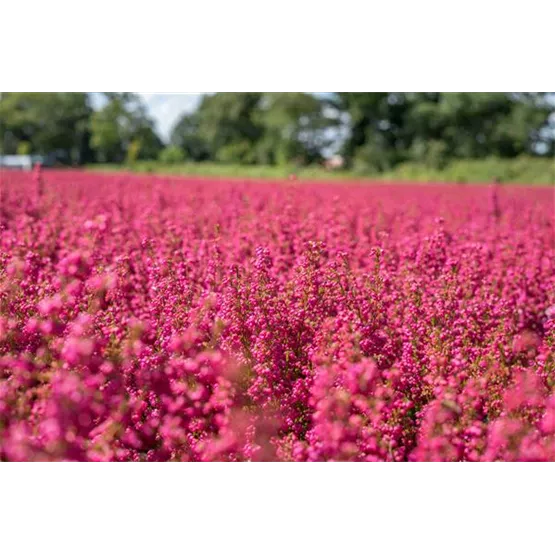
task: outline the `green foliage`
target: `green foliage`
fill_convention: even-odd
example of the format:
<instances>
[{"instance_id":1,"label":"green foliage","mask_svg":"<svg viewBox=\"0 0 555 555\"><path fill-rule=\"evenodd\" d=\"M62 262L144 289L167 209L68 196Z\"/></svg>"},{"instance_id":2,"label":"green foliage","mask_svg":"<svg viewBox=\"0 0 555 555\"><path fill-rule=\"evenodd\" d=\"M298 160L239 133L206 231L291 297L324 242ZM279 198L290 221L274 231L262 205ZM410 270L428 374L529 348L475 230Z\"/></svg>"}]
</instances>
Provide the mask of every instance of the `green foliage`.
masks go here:
<instances>
[{"instance_id":1,"label":"green foliage","mask_svg":"<svg viewBox=\"0 0 555 555\"><path fill-rule=\"evenodd\" d=\"M389 180L441 182L468 183L492 183L496 178L502 183L548 185L555 186L555 160L548 158L522 156L514 159L503 159L496 157L472 160L454 160L441 169L435 169L417 162L409 162L399 165L395 169L380 176Z\"/></svg>"},{"instance_id":2,"label":"green foliage","mask_svg":"<svg viewBox=\"0 0 555 555\"><path fill-rule=\"evenodd\" d=\"M208 159L224 163L236 163L251 164L256 163L285 165L292 163L304 165L319 161L322 157L322 149L330 142L325 133L331 120L323 115L323 103L314 96L304 93L218 93L204 97L196 113L184 115L172 131L171 143L186 152L187 159L199 161Z\"/></svg>"},{"instance_id":3,"label":"green foliage","mask_svg":"<svg viewBox=\"0 0 555 555\"><path fill-rule=\"evenodd\" d=\"M293 166L222 164L210 162L175 164L166 164L151 162L139 162L124 167L115 165L91 166L91 168L112 171L123 169L141 172L175 175L206 176L215 177L287 179L291 173L295 173L299 179L328 180L388 181L464 183L491 183L496 179L505 184L555 185L555 163L554 159L525 156L512 159L489 158L474 160L458 160L448 163L441 169L433 168L426 164L414 162L405 162L388 171L383 172L363 170L337 170L331 172L318 165L297 168Z\"/></svg>"},{"instance_id":4,"label":"green foliage","mask_svg":"<svg viewBox=\"0 0 555 555\"><path fill-rule=\"evenodd\" d=\"M210 156L210 151L209 146L206 140L202 138L199 132L199 122L200 118L198 113L193 114L184 114L172 130L170 141L171 145L180 149L184 155L186 160L201 161L208 159Z\"/></svg>"},{"instance_id":5,"label":"green foliage","mask_svg":"<svg viewBox=\"0 0 555 555\"><path fill-rule=\"evenodd\" d=\"M120 103L116 100L110 102L101 110L93 114L91 121L91 126L92 134L90 143L92 148L96 151L99 162L118 162L122 161L126 148L126 143L129 139L124 128L123 116L124 110Z\"/></svg>"},{"instance_id":6,"label":"green foliage","mask_svg":"<svg viewBox=\"0 0 555 555\"><path fill-rule=\"evenodd\" d=\"M252 163L251 152L263 133L263 129L259 122L258 114L260 100L262 95L258 93L219 93L204 97L198 110L198 134L207 146L211 158L218 161L232 161L240 163Z\"/></svg>"},{"instance_id":7,"label":"green foliage","mask_svg":"<svg viewBox=\"0 0 555 555\"><path fill-rule=\"evenodd\" d=\"M278 166L280 175L313 165L317 174L324 155L339 148L352 174L367 176L414 175L450 175L455 179L458 173L482 176L487 180L492 171L511 181L514 175L544 179L545 170L530 174L528 160L523 173L517 164L500 162L497 169L495 160L522 160L526 156L542 159L555 155L555 120L549 118L554 109L552 93L330 93L326 95L303 93L220 93L204 96L197 110L180 118L172 131L169 147L164 147L140 98L135 93L104 93L105 104L94 112L86 93L3 93L0 102L0 151L7 154L26 153L53 155L62 163L77 164L96 162L133 165L149 160L171 165L186 162L210 162L231 167L246 165ZM337 143L339 134L345 139Z\"/></svg>"},{"instance_id":8,"label":"green foliage","mask_svg":"<svg viewBox=\"0 0 555 555\"><path fill-rule=\"evenodd\" d=\"M329 145L329 139L325 133L332 120L324 115L323 103L314 96L304 93L265 93L262 99L259 114L259 120L264 130L263 136L256 154L257 161L265 163L306 165L321 161L322 157L322 150Z\"/></svg>"},{"instance_id":9,"label":"green foliage","mask_svg":"<svg viewBox=\"0 0 555 555\"><path fill-rule=\"evenodd\" d=\"M26 155L31 154L32 150L32 146L30 142L28 141L20 141L17 146L17 149L16 154L21 155Z\"/></svg>"},{"instance_id":10,"label":"green foliage","mask_svg":"<svg viewBox=\"0 0 555 555\"><path fill-rule=\"evenodd\" d=\"M545 133L553 107L542 93L337 93L335 105L349 115L350 135L343 148L344 154L356 169L386 171L402 163L413 161L431 168L441 169L451 161L458 159L476 159L494 156L502 158L514 158L523 154L542 154L549 155L554 153L555 142L553 133Z\"/></svg>"},{"instance_id":11,"label":"green foliage","mask_svg":"<svg viewBox=\"0 0 555 555\"><path fill-rule=\"evenodd\" d=\"M234 163L247 164L251 164L255 162L253 154L253 146L247 139L242 141L236 141L220 146L217 150L215 156L215 161L230 164Z\"/></svg>"},{"instance_id":12,"label":"green foliage","mask_svg":"<svg viewBox=\"0 0 555 555\"><path fill-rule=\"evenodd\" d=\"M2 93L0 104L0 124L2 151L7 154L29 153L55 156L60 162L68 164L90 163L94 159L105 162L121 162L127 157L132 160L156 158L163 145L154 131L152 121L148 118L144 107L137 96L131 93L104 93L108 103L100 110L93 112L87 93Z\"/></svg>"},{"instance_id":13,"label":"green foliage","mask_svg":"<svg viewBox=\"0 0 555 555\"><path fill-rule=\"evenodd\" d=\"M161 140L154 130L153 123L149 120L142 123L133 133L134 140L140 141L140 149L138 155L138 159L143 160L156 160L164 146Z\"/></svg>"},{"instance_id":14,"label":"green foliage","mask_svg":"<svg viewBox=\"0 0 555 555\"><path fill-rule=\"evenodd\" d=\"M105 93L108 102L102 109L94 113L91 120L91 146L95 151L100 162L122 162L125 157L132 162L139 159L156 159L163 146L153 128L153 123L147 115L145 107L137 96L131 93Z\"/></svg>"},{"instance_id":15,"label":"green foliage","mask_svg":"<svg viewBox=\"0 0 555 555\"><path fill-rule=\"evenodd\" d=\"M159 156L159 160L161 164L169 164L167 165L177 164L181 163L185 161L185 155L183 151L179 146L171 145L166 147L160 152Z\"/></svg>"},{"instance_id":16,"label":"green foliage","mask_svg":"<svg viewBox=\"0 0 555 555\"><path fill-rule=\"evenodd\" d=\"M131 164L135 162L139 159L139 155L141 150L141 141L138 139L133 139L129 144L127 148L126 159L127 164Z\"/></svg>"},{"instance_id":17,"label":"green foliage","mask_svg":"<svg viewBox=\"0 0 555 555\"><path fill-rule=\"evenodd\" d=\"M13 92L3 93L0 103L0 129L3 134L3 151L7 154L15 154L21 143L28 143L30 152L38 154L55 154L60 161L67 163L83 163L91 160L91 153L88 146L89 134L89 124L92 112L87 93L21 93Z\"/></svg>"}]
</instances>

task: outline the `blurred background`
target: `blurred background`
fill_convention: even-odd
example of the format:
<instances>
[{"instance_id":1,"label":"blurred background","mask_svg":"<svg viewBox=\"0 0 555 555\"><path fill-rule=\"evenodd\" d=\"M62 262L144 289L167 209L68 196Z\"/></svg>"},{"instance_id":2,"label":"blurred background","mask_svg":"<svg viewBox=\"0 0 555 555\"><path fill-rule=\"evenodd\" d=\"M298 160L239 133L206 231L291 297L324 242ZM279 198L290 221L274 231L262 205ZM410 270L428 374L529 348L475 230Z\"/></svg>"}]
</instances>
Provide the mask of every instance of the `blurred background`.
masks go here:
<instances>
[{"instance_id":1,"label":"blurred background","mask_svg":"<svg viewBox=\"0 0 555 555\"><path fill-rule=\"evenodd\" d=\"M48 166L77 166L105 170L125 170L197 175L248 176L281 178L291 175L310 178L366 178L470 182L490 181L550 184L555 181L555 93L207 93L185 94L137 93L0 93L0 166L26 168L39 161Z\"/></svg>"}]
</instances>

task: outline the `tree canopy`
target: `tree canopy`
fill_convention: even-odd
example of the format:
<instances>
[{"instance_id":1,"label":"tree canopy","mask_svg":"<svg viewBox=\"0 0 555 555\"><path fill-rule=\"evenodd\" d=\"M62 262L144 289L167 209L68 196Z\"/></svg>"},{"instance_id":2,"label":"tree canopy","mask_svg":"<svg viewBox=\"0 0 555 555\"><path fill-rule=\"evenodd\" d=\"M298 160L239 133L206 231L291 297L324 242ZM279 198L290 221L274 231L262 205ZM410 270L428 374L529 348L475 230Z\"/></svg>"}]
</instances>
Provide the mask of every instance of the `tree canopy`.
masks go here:
<instances>
[{"instance_id":1,"label":"tree canopy","mask_svg":"<svg viewBox=\"0 0 555 555\"><path fill-rule=\"evenodd\" d=\"M93 113L87 93L2 93L0 104L0 129L3 133L3 152L8 153L27 153L46 154L55 153L59 159L66 163L83 163L91 156L89 142L90 136L88 124Z\"/></svg>"},{"instance_id":2,"label":"tree canopy","mask_svg":"<svg viewBox=\"0 0 555 555\"><path fill-rule=\"evenodd\" d=\"M320 162L325 155L333 151L342 154L347 164L365 170L386 171L403 162L420 162L437 169L455 160L492 157L509 159L525 154L533 156L551 156L555 154L555 123L550 117L554 110L553 93L343 93L321 95L309 93L218 93L204 96L196 112L181 115L173 128L166 146L158 135L154 123L140 97L133 93L102 93L105 102L95 110L89 95L84 93L3 93L0 100L0 146L3 153L53 154L63 164L98 162L119 163L159 159L171 164L187 160L243 164L306 165Z\"/></svg>"},{"instance_id":3,"label":"tree canopy","mask_svg":"<svg viewBox=\"0 0 555 555\"><path fill-rule=\"evenodd\" d=\"M343 152L350 161L377 169L388 169L403 161L423 161L436 168L453 159L476 159L492 156L502 158L513 158L521 154L540 155L552 155L554 151L554 133L549 132L549 116L554 110L545 93L336 93L335 106L349 115L350 134L343 147Z\"/></svg>"}]
</instances>

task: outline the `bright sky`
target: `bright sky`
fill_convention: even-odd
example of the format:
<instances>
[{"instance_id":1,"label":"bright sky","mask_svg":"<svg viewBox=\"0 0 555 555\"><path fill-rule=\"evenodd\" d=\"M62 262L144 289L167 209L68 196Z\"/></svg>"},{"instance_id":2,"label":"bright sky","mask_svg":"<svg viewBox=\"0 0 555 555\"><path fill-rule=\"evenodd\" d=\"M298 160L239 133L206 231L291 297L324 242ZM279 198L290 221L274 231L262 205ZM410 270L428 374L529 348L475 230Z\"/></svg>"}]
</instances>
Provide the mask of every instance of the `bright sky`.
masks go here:
<instances>
[{"instance_id":1,"label":"bright sky","mask_svg":"<svg viewBox=\"0 0 555 555\"><path fill-rule=\"evenodd\" d=\"M159 133L163 140L167 140L173 127L181 115L192 112L196 109L201 99L202 93L186 93L178 94L174 93L170 94L158 93L138 93L144 99L149 111L155 122Z\"/></svg>"},{"instance_id":2,"label":"bright sky","mask_svg":"<svg viewBox=\"0 0 555 555\"><path fill-rule=\"evenodd\" d=\"M163 140L168 140L172 128L182 114L191 112L195 110L199 103L203 93L136 93L140 95L147 106L149 114L153 119L156 125L157 130ZM103 104L102 96L98 93L91 93L91 98L96 109Z\"/></svg>"}]
</instances>

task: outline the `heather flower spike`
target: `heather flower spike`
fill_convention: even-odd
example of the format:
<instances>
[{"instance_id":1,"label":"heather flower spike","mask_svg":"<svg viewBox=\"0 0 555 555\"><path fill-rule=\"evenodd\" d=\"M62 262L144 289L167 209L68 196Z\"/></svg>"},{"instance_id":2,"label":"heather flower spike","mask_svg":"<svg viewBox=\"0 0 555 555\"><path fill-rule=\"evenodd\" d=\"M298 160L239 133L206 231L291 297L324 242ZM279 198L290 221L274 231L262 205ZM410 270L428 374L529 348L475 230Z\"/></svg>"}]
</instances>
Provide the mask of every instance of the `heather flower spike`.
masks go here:
<instances>
[{"instance_id":1,"label":"heather flower spike","mask_svg":"<svg viewBox=\"0 0 555 555\"><path fill-rule=\"evenodd\" d=\"M555 232L550 191L539 188L428 186L295 183L234 182L44 170L39 167L31 173L6 171L2 174L0 226L0 460L155 461L436 461L555 460Z\"/></svg>"}]
</instances>

